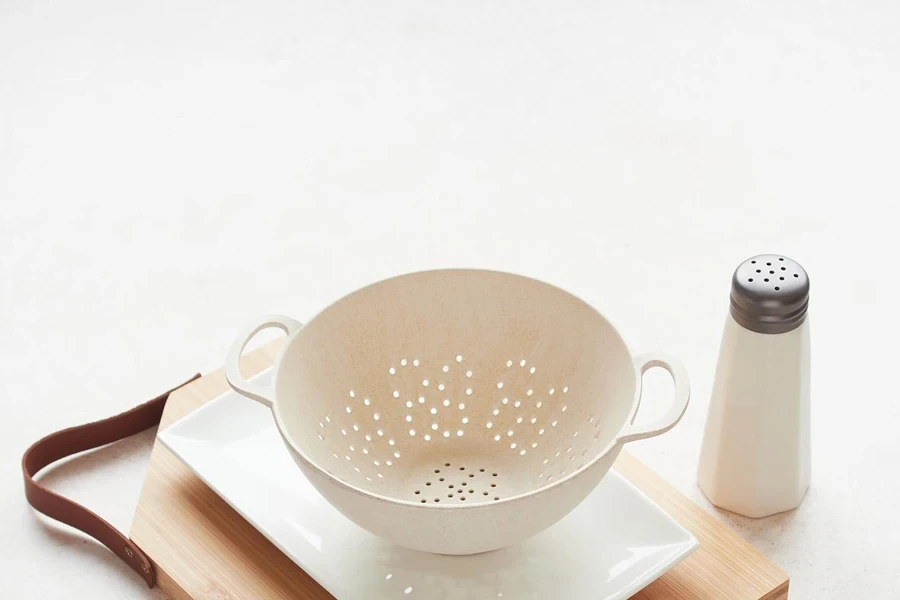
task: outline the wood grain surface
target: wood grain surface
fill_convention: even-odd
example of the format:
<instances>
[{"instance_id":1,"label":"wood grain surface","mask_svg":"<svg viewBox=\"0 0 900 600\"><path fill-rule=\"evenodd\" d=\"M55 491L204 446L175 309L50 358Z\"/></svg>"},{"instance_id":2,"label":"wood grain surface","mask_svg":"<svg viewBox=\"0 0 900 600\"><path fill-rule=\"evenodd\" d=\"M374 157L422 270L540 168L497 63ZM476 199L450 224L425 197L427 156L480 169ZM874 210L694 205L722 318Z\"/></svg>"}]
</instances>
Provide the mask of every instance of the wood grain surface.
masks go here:
<instances>
[{"instance_id":1,"label":"wood grain surface","mask_svg":"<svg viewBox=\"0 0 900 600\"><path fill-rule=\"evenodd\" d=\"M156 442L132 527L131 538L150 556L156 569L159 587L176 600L266 600L270 599L325 600L333 597L243 519L161 444ZM624 450L614 467L693 534L701 542L699 550L635 596L639 600L787 600L789 576L705 510L688 499ZM193 382L170 396L161 425L162 429L229 389L221 370ZM249 376L271 366L281 346L280 340L246 355L242 361L243 372Z\"/></svg>"}]
</instances>

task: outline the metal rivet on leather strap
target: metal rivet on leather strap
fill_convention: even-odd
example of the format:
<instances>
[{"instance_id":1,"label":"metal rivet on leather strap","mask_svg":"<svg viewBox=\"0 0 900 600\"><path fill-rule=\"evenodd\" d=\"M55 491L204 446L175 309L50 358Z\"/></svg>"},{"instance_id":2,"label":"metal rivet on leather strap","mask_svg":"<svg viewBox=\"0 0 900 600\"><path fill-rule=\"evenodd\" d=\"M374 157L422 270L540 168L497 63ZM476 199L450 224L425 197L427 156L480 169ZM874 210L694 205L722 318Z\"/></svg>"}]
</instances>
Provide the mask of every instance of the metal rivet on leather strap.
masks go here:
<instances>
[{"instance_id":1,"label":"metal rivet on leather strap","mask_svg":"<svg viewBox=\"0 0 900 600\"><path fill-rule=\"evenodd\" d=\"M125 553L128 557L129 559L133 558L134 554L131 548L129 547L125 547Z\"/></svg>"}]
</instances>

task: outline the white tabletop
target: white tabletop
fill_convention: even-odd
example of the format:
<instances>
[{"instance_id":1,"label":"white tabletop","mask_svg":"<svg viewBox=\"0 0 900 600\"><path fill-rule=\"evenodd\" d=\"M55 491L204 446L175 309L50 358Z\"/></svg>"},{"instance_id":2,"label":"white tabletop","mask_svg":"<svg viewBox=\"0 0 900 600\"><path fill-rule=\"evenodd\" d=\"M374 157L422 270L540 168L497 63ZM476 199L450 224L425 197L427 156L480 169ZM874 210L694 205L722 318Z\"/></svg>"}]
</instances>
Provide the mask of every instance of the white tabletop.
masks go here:
<instances>
[{"instance_id":1,"label":"white tabletop","mask_svg":"<svg viewBox=\"0 0 900 600\"><path fill-rule=\"evenodd\" d=\"M693 379L693 404L676 430L630 449L690 497L709 507L695 484L695 470L733 267L757 252L782 252L799 260L811 274L813 349L813 482L805 502L793 512L757 522L713 511L792 575L792 598L896 598L900 401L892 386L898 321L897 162L900 149L900 44L897 3L773 3L767 7L709 2L656 3L386 2L22 2L0 7L0 379L4 416L0 423L0 532L0 587L3 597L150 598L144 583L96 543L35 517L22 495L18 459L28 444L47 432L121 411L197 371L215 370L244 322L263 312L283 312L303 320L357 286L412 269L473 265L515 271L556 283L593 303L619 325L635 351L661 349L682 357ZM44 479L128 529L153 436L147 434L52 470ZM665 378L653 374L650 388L664 405Z\"/></svg>"}]
</instances>

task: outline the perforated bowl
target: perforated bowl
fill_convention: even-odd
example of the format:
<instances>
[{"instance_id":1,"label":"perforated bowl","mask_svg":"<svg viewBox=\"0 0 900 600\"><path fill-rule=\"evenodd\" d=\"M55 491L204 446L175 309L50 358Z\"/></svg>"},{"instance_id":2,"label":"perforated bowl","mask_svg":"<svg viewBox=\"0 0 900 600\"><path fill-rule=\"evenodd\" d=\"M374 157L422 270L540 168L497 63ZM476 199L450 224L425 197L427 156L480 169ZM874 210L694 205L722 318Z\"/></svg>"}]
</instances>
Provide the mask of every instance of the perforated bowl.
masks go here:
<instances>
[{"instance_id":1,"label":"perforated bowl","mask_svg":"<svg viewBox=\"0 0 900 600\"><path fill-rule=\"evenodd\" d=\"M285 316L266 316L249 326L232 346L224 370L233 389L271 408L284 441L298 467L329 502L361 527L409 548L444 554L470 554L504 547L534 535L562 518L586 497L607 472L624 443L661 434L677 424L689 401L689 383L682 365L671 357L651 353L634 359L617 331L599 312L577 298L551 285L512 274L473 270L444 270L416 273L379 282L347 295L320 313L305 326ZM288 334L270 388L246 380L239 371L239 358L248 340L267 327L278 327ZM668 413L650 425L633 424L641 400L641 374L655 365L668 370L674 381L674 398Z\"/></svg>"}]
</instances>

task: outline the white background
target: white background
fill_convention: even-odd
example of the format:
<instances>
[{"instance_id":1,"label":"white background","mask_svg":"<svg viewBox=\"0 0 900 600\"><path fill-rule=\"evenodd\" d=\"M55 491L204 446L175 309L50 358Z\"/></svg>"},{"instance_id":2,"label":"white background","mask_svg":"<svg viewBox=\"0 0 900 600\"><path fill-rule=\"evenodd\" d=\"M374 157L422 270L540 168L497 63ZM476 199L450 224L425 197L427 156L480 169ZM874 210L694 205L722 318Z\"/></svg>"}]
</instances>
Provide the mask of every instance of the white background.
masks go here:
<instances>
[{"instance_id":1,"label":"white background","mask_svg":"<svg viewBox=\"0 0 900 600\"><path fill-rule=\"evenodd\" d=\"M149 599L144 583L99 546L36 517L23 500L18 460L28 444L48 432L122 411L194 373L217 369L238 329L261 312L283 312L303 320L360 285L414 269L475 266L515 271L555 283L593 303L621 328L635 352L661 348L682 358L693 378L693 402L682 423L668 435L630 447L670 482L708 508L695 483L695 471L732 268L759 251L786 253L806 266L812 279L813 389L813 484L800 509L759 522L714 512L792 575L792 598L896 598L897 549L900 545L896 376L898 321L898 151L900 147L900 13L895 2L801 2L789 3L657 2L148 2L5 0L0 7L0 452L0 595L6 598ZM53 471L44 479L128 529L152 437L149 433Z\"/></svg>"}]
</instances>

